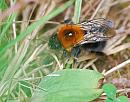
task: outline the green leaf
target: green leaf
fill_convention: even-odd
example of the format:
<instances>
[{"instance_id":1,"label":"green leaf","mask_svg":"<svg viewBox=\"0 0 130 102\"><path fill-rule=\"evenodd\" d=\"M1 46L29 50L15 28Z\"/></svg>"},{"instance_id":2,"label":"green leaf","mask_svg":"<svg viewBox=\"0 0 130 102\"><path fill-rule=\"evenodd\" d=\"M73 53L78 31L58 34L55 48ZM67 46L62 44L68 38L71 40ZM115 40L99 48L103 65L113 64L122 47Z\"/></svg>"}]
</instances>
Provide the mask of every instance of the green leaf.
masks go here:
<instances>
[{"instance_id":1,"label":"green leaf","mask_svg":"<svg viewBox=\"0 0 130 102\"><path fill-rule=\"evenodd\" d=\"M107 102L114 102L112 99L108 98L104 101Z\"/></svg>"},{"instance_id":2,"label":"green leaf","mask_svg":"<svg viewBox=\"0 0 130 102\"><path fill-rule=\"evenodd\" d=\"M30 102L88 102L93 100L99 97L103 91L103 90L99 88L99 80L104 78L102 74L98 72L92 70L84 69L66 69L62 70L54 72L53 73L48 75L42 79L38 87L41 87L39 88L44 90L39 90L35 91L34 96L33 94L32 101Z\"/></svg>"},{"instance_id":3,"label":"green leaf","mask_svg":"<svg viewBox=\"0 0 130 102\"><path fill-rule=\"evenodd\" d=\"M125 96L119 96L116 100L116 102L130 102L130 100L127 100L129 99Z\"/></svg>"},{"instance_id":4,"label":"green leaf","mask_svg":"<svg viewBox=\"0 0 130 102\"><path fill-rule=\"evenodd\" d=\"M18 100L7 100L7 102L21 102Z\"/></svg>"},{"instance_id":5,"label":"green leaf","mask_svg":"<svg viewBox=\"0 0 130 102\"><path fill-rule=\"evenodd\" d=\"M116 87L112 84L108 83L110 84L105 84L103 85L103 89L107 96L109 98L113 100L115 100L116 96Z\"/></svg>"}]
</instances>

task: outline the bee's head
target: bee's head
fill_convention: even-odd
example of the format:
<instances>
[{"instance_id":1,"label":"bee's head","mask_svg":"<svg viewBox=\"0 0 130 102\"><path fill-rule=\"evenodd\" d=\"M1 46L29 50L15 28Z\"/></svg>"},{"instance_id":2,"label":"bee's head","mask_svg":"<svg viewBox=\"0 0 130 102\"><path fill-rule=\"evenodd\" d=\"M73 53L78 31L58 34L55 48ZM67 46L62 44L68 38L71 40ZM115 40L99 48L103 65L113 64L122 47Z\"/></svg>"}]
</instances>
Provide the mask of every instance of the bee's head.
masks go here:
<instances>
[{"instance_id":1,"label":"bee's head","mask_svg":"<svg viewBox=\"0 0 130 102\"><path fill-rule=\"evenodd\" d=\"M54 50L58 49L61 49L62 47L61 43L58 39L57 37L57 33L53 33L51 37L49 39L49 43L48 44L51 50L52 49L56 49Z\"/></svg>"}]
</instances>

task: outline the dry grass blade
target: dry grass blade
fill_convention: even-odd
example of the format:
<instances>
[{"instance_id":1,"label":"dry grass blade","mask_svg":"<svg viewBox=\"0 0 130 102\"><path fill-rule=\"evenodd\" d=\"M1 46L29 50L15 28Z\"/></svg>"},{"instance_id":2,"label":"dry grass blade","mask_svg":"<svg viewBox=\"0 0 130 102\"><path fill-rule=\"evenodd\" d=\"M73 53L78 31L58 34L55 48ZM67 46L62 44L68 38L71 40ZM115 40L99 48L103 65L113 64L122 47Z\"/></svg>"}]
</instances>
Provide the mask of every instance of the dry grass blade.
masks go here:
<instances>
[{"instance_id":1,"label":"dry grass blade","mask_svg":"<svg viewBox=\"0 0 130 102\"><path fill-rule=\"evenodd\" d=\"M108 55L114 54L126 49L130 48L130 43L126 43L121 45L120 45L114 48L107 51L106 52L107 56Z\"/></svg>"},{"instance_id":2,"label":"dry grass blade","mask_svg":"<svg viewBox=\"0 0 130 102\"><path fill-rule=\"evenodd\" d=\"M104 72L104 76L107 76L118 70L122 68L125 68L123 67L130 63L130 59L126 61L125 61L118 65L114 67L110 70L105 73Z\"/></svg>"},{"instance_id":3,"label":"dry grass blade","mask_svg":"<svg viewBox=\"0 0 130 102\"><path fill-rule=\"evenodd\" d=\"M40 0L19 0L20 1L15 4L16 5L12 5L12 7L11 7L2 13L0 15L1 19L0 17L0 21L4 20L5 18L13 13L15 13L19 11L24 8L24 6L28 5L28 4L33 2L38 4L39 2L40 4Z\"/></svg>"}]
</instances>

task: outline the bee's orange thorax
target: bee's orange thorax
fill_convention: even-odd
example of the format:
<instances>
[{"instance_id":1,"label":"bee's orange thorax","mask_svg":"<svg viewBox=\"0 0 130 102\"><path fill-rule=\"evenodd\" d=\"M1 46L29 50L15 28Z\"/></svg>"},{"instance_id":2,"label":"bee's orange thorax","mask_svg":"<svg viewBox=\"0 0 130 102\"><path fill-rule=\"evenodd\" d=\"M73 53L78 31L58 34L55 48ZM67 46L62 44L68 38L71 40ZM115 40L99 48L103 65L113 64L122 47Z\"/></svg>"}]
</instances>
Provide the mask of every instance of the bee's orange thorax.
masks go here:
<instances>
[{"instance_id":1,"label":"bee's orange thorax","mask_svg":"<svg viewBox=\"0 0 130 102\"><path fill-rule=\"evenodd\" d=\"M72 24L74 25L69 24L65 24L63 25L62 25L58 31L57 35L59 40L64 48L69 51L71 51L71 48L77 44L82 40L84 39L84 33L83 29L80 29L82 28L78 25L76 25Z\"/></svg>"}]
</instances>

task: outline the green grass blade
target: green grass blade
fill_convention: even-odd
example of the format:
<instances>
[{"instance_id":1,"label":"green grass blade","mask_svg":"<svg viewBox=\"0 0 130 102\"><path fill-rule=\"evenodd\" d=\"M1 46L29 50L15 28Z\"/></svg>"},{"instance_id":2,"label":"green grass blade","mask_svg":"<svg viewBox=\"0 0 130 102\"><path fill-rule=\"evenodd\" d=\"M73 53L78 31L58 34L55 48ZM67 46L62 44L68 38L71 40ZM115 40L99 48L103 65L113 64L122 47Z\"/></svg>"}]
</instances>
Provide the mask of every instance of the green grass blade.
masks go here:
<instances>
[{"instance_id":1,"label":"green grass blade","mask_svg":"<svg viewBox=\"0 0 130 102\"><path fill-rule=\"evenodd\" d=\"M76 0L75 3L75 7L74 16L73 20L75 24L79 23L80 16L81 12L82 0Z\"/></svg>"},{"instance_id":2,"label":"green grass blade","mask_svg":"<svg viewBox=\"0 0 130 102\"><path fill-rule=\"evenodd\" d=\"M0 3L0 9L3 10L7 8L7 4L6 4L5 0L1 0Z\"/></svg>"},{"instance_id":3,"label":"green grass blade","mask_svg":"<svg viewBox=\"0 0 130 102\"><path fill-rule=\"evenodd\" d=\"M56 16L62 12L66 9L73 4L74 0L71 0L67 2L63 5L62 5L48 14L47 16L43 16L41 19L27 27L27 29L20 33L18 37L17 35L17 38L13 40L3 48L0 48L0 54L1 54L5 51L10 47L14 45L15 45L15 43L21 40L31 33L34 29L38 29L36 28L46 23L46 21L50 20L51 19Z\"/></svg>"},{"instance_id":4,"label":"green grass blade","mask_svg":"<svg viewBox=\"0 0 130 102\"><path fill-rule=\"evenodd\" d=\"M9 22L4 25L3 24L3 28L0 35L0 41L1 41L6 33L9 29L12 24L14 19L16 16L16 14L12 14L8 19L7 22Z\"/></svg>"}]
</instances>

